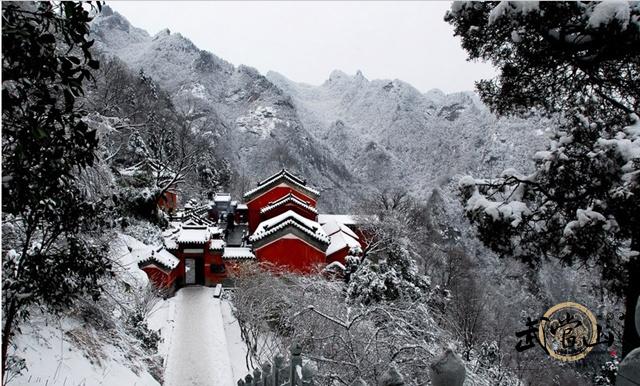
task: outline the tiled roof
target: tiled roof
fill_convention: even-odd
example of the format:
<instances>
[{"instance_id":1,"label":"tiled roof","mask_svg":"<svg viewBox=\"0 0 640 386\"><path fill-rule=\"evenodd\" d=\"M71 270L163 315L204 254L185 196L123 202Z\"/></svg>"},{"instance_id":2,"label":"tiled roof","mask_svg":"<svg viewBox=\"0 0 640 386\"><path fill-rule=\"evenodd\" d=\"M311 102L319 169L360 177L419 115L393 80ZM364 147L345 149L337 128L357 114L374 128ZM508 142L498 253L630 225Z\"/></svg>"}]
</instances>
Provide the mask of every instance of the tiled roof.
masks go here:
<instances>
[{"instance_id":1,"label":"tiled roof","mask_svg":"<svg viewBox=\"0 0 640 386\"><path fill-rule=\"evenodd\" d=\"M281 169L281 170L274 174L259 182L258 185L263 185L272 180L282 175L286 175L288 176L292 179L301 184L304 185L306 184L306 180L299 176L289 171L285 168Z\"/></svg>"},{"instance_id":2,"label":"tiled roof","mask_svg":"<svg viewBox=\"0 0 640 386\"><path fill-rule=\"evenodd\" d=\"M261 208L260 213L265 213L273 209L290 202L294 203L312 212L317 214L317 209L309 204L309 202L301 200L301 199L291 193L275 201L271 202L265 207Z\"/></svg>"},{"instance_id":3,"label":"tiled roof","mask_svg":"<svg viewBox=\"0 0 640 386\"><path fill-rule=\"evenodd\" d=\"M334 221L328 221L330 222L323 223L322 226L327 235L332 235L338 232L343 232L356 239L359 239L355 232L345 225Z\"/></svg>"},{"instance_id":4,"label":"tiled roof","mask_svg":"<svg viewBox=\"0 0 640 386\"><path fill-rule=\"evenodd\" d=\"M254 242L259 240L289 226L293 226L319 241L326 244L330 243L329 237L326 234L320 225L316 222L303 217L291 210L288 211L263 222L261 222L254 233L250 238L250 242Z\"/></svg>"},{"instance_id":5,"label":"tiled roof","mask_svg":"<svg viewBox=\"0 0 640 386\"><path fill-rule=\"evenodd\" d=\"M179 259L172 254L166 249L163 247L150 247L131 251L137 259L139 265L146 262L154 262L159 264L169 269L169 270L173 270L179 263Z\"/></svg>"},{"instance_id":6,"label":"tiled roof","mask_svg":"<svg viewBox=\"0 0 640 386\"><path fill-rule=\"evenodd\" d=\"M181 219L182 223L183 226L188 225L215 225L215 222L203 216L205 215L204 214L198 215L192 213L184 215Z\"/></svg>"},{"instance_id":7,"label":"tiled roof","mask_svg":"<svg viewBox=\"0 0 640 386\"><path fill-rule=\"evenodd\" d=\"M214 201L217 202L230 202L231 200L231 194L229 193L216 193L214 197Z\"/></svg>"},{"instance_id":8,"label":"tiled roof","mask_svg":"<svg viewBox=\"0 0 640 386\"><path fill-rule=\"evenodd\" d=\"M219 235L223 233L223 230L217 226L210 226L209 229L211 235Z\"/></svg>"},{"instance_id":9,"label":"tiled roof","mask_svg":"<svg viewBox=\"0 0 640 386\"><path fill-rule=\"evenodd\" d=\"M177 241L178 244L203 244L207 242L210 238L210 232L207 226L184 226L178 236Z\"/></svg>"},{"instance_id":10,"label":"tiled roof","mask_svg":"<svg viewBox=\"0 0 640 386\"><path fill-rule=\"evenodd\" d=\"M339 223L339 224L352 225L358 224L359 222L358 216L338 214L318 214L318 222L321 224L325 224L333 221Z\"/></svg>"},{"instance_id":11,"label":"tiled roof","mask_svg":"<svg viewBox=\"0 0 640 386\"><path fill-rule=\"evenodd\" d=\"M242 247L225 247L223 254L223 259L255 259L255 256L250 248Z\"/></svg>"},{"instance_id":12,"label":"tiled roof","mask_svg":"<svg viewBox=\"0 0 640 386\"><path fill-rule=\"evenodd\" d=\"M350 248L355 247L361 247L361 244L354 238L345 233L340 231L330 236L331 243L330 244L326 251L326 255L328 256L346 247Z\"/></svg>"},{"instance_id":13,"label":"tiled roof","mask_svg":"<svg viewBox=\"0 0 640 386\"><path fill-rule=\"evenodd\" d=\"M175 237L164 237L163 240L165 248L172 250L175 250L179 248L178 244L176 242Z\"/></svg>"},{"instance_id":14,"label":"tiled roof","mask_svg":"<svg viewBox=\"0 0 640 386\"><path fill-rule=\"evenodd\" d=\"M262 181L258 183L257 187L249 191L245 192L243 197L247 198L251 196L255 193L267 187L274 182L282 179L286 180L305 191L317 196L320 192L306 185L306 181L299 177L291 173L285 169L282 169L281 171Z\"/></svg>"},{"instance_id":15,"label":"tiled roof","mask_svg":"<svg viewBox=\"0 0 640 386\"><path fill-rule=\"evenodd\" d=\"M215 240L211 240L209 248L211 250L222 250L225 248L226 244L224 240L218 239L213 239Z\"/></svg>"}]
</instances>

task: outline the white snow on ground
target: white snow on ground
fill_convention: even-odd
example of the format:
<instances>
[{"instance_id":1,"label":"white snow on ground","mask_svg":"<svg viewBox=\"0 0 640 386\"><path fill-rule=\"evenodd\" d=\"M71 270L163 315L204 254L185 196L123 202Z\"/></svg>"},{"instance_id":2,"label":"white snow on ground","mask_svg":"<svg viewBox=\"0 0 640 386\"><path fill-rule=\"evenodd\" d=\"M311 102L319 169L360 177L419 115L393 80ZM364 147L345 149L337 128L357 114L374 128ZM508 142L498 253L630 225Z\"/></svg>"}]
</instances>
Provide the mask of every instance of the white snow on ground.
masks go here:
<instances>
[{"instance_id":1,"label":"white snow on ground","mask_svg":"<svg viewBox=\"0 0 640 386\"><path fill-rule=\"evenodd\" d=\"M125 280L131 285L140 288L145 286L148 282L148 278L145 272L138 268L138 262L134 252L137 250L142 250L149 247L133 237L123 234L118 234L118 236L111 244L110 256L113 256L113 262L116 266L120 280Z\"/></svg>"},{"instance_id":2,"label":"white snow on ground","mask_svg":"<svg viewBox=\"0 0 640 386\"><path fill-rule=\"evenodd\" d=\"M203 308L212 309L213 313L220 312L222 317L225 345L219 345L208 347L207 352L215 351L217 355L226 355L222 348L226 347L233 377L233 381L244 378L249 372L246 362L246 346L242 339L239 325L232 312L232 304L227 300L221 300L212 298L213 288L188 287L186 291L204 292L203 298L198 299L206 303ZM172 359L168 356L175 353L171 348L175 343L174 339L180 339L178 330L186 327L181 325L176 331L177 323L182 323L185 318L176 318L176 308L178 303L186 301L191 298L193 294L187 296L179 294L186 290L182 289L172 298L159 302L149 315L147 320L149 328L153 330L160 330L162 340L158 347L158 352L164 360L166 370L168 364ZM220 334L220 330L201 325L204 329L192 332L197 334L214 335ZM215 359L204 358L198 347L186 348L202 358L204 367ZM215 340L222 341L222 337L217 336ZM196 316L200 317L199 310ZM196 319L192 314L191 319ZM181 310L185 310L184 305Z\"/></svg>"},{"instance_id":3,"label":"white snow on ground","mask_svg":"<svg viewBox=\"0 0 640 386\"><path fill-rule=\"evenodd\" d=\"M166 366L172 335L175 325L174 315L175 317L176 298L174 297L167 300L159 301L148 315L146 320L149 329L157 331L160 330L161 340L158 345L158 353L163 359L163 363Z\"/></svg>"},{"instance_id":4,"label":"white snow on ground","mask_svg":"<svg viewBox=\"0 0 640 386\"><path fill-rule=\"evenodd\" d=\"M57 326L50 320L36 318L23 328L23 334L16 336L17 349L15 354L27 360L28 371L12 380L8 385L19 385L23 386L36 385L58 386L121 385L144 386L156 386L160 385L151 375L142 369L141 364L136 365L127 357L124 348L102 343L105 339L95 335L95 331L73 320L65 318ZM84 350L78 348L78 343L72 343L72 335L82 342Z\"/></svg>"},{"instance_id":5,"label":"white snow on ground","mask_svg":"<svg viewBox=\"0 0 640 386\"><path fill-rule=\"evenodd\" d=\"M163 349L168 348L164 372L165 386L223 386L234 385L237 381L234 371L240 372L240 367L236 367L237 363L232 365L233 361L242 363L244 356L240 349L244 344L232 332L228 332L224 329L234 325L224 323L222 300L213 298L214 289L206 287L186 287L179 290L174 298L169 301L175 303L173 314L173 326ZM242 354L241 358L232 357L230 353L240 356ZM227 337L232 337L232 341L228 342Z\"/></svg>"},{"instance_id":6,"label":"white snow on ground","mask_svg":"<svg viewBox=\"0 0 640 386\"><path fill-rule=\"evenodd\" d=\"M239 326L231 311L231 305L228 301L213 298L213 288L197 287L187 287L178 291L174 297L159 301L147 317L148 327L153 330L159 330L162 338L158 347L158 353L163 359L165 385L193 386L198 385L232 385L249 372L246 365L246 347L241 337ZM11 381L9 385L87 386L100 385L161 386L147 371L146 365L136 355L132 358L127 341L106 336L74 318L64 317L59 321L35 316L31 322L23 326L23 333L17 336L15 355L26 359L28 370ZM118 280L127 280L134 288L144 286L147 281L146 274L137 268L137 263L127 247L134 249L145 246L130 236L120 235L111 247L111 252L118 267Z\"/></svg>"},{"instance_id":7,"label":"white snow on ground","mask_svg":"<svg viewBox=\"0 0 640 386\"><path fill-rule=\"evenodd\" d=\"M229 301L223 300L221 303L222 316L225 327L225 332L229 357L231 362L233 377L235 381L245 377L252 370L248 367L246 359L247 350L245 342L242 340L240 328L238 322L232 312L232 305Z\"/></svg>"},{"instance_id":8,"label":"white snow on ground","mask_svg":"<svg viewBox=\"0 0 640 386\"><path fill-rule=\"evenodd\" d=\"M159 386L158 382L148 373L142 360L135 356L140 354L129 347L124 333L115 337L95 330L90 324L84 323L73 316L64 315L60 317L41 316L34 311L34 317L28 322L21 326L22 333L17 335L14 342L16 346L14 354L26 360L27 370L11 381L8 385L47 385L51 386L106 385L129 385L144 386L148 385ZM110 250L118 280L127 281L133 288L142 288L148 281L146 274L138 268L135 258L127 248L141 248L146 246L134 238L120 233L117 238L111 243Z\"/></svg>"}]
</instances>

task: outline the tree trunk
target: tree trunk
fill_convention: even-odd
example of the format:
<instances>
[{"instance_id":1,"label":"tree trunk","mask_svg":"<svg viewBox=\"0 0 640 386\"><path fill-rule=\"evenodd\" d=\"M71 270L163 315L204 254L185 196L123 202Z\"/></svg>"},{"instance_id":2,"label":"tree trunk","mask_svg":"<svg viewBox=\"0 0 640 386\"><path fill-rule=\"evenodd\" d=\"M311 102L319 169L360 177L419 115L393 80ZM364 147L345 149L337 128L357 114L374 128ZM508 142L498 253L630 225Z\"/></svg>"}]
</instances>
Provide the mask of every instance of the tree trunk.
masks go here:
<instances>
[{"instance_id":1,"label":"tree trunk","mask_svg":"<svg viewBox=\"0 0 640 386\"><path fill-rule=\"evenodd\" d=\"M628 282L626 283L625 296L625 313L624 328L622 344L622 352L624 357L634 349L640 346L640 336L636 330L635 317L636 304L640 295L640 257L635 256L629 264ZM640 251L640 238L634 237L631 244L631 250Z\"/></svg>"},{"instance_id":2,"label":"tree trunk","mask_svg":"<svg viewBox=\"0 0 640 386\"><path fill-rule=\"evenodd\" d=\"M12 299L5 315L5 322L3 327L2 336L2 373L4 378L6 376L8 352L9 343L12 335L13 335L13 325L15 320L16 312L16 304L15 299Z\"/></svg>"}]
</instances>

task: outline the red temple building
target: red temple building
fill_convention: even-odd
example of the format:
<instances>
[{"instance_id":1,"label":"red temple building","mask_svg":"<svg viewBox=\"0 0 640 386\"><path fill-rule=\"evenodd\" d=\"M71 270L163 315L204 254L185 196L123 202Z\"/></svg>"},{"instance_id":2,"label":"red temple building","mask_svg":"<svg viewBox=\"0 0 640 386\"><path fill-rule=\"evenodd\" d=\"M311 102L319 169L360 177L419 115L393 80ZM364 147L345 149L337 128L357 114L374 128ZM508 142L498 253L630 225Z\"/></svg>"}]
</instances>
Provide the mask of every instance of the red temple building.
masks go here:
<instances>
[{"instance_id":1,"label":"red temple building","mask_svg":"<svg viewBox=\"0 0 640 386\"><path fill-rule=\"evenodd\" d=\"M249 232L253 234L261 220L261 209L277 201L290 194L294 195L309 206L315 208L317 203L318 191L306 185L306 181L283 169L283 170L260 182L256 188L245 193L244 198L248 211Z\"/></svg>"},{"instance_id":2,"label":"red temple building","mask_svg":"<svg viewBox=\"0 0 640 386\"><path fill-rule=\"evenodd\" d=\"M139 266L157 286L174 288L192 284L215 285L234 275L244 263L254 261L270 266L301 273L320 271L330 263L332 267L344 265L346 256L363 245L362 236L353 217L346 215L319 215L316 207L319 191L307 185L305 180L284 169L260 182L256 188L244 194L245 203L234 203L234 224L225 221L215 222L209 217L210 206L195 207L191 206L173 217L173 227L163 233L164 247L150 247L138 256ZM226 201L233 202L227 193Z\"/></svg>"},{"instance_id":3,"label":"red temple building","mask_svg":"<svg viewBox=\"0 0 640 386\"><path fill-rule=\"evenodd\" d=\"M157 287L164 288L172 287L177 279L178 271L176 268L180 262L178 258L177 258L164 247L160 247L149 250L139 250L134 252L135 258L137 256L139 268L145 272L149 278Z\"/></svg>"},{"instance_id":4,"label":"red temple building","mask_svg":"<svg viewBox=\"0 0 640 386\"><path fill-rule=\"evenodd\" d=\"M177 193L175 189L171 189L164 192L159 198L157 204L161 209L167 212L172 213L176 211L178 207L178 198Z\"/></svg>"},{"instance_id":5,"label":"red temple building","mask_svg":"<svg viewBox=\"0 0 640 386\"><path fill-rule=\"evenodd\" d=\"M308 186L305 180L284 169L259 183L257 187L244 195L249 211L249 230L251 234L249 240L252 244L258 262L286 267L299 272L310 272L329 263L337 262L344 265L346 257L353 248L362 246L356 228L356 224L351 216L339 215L318 215L316 205L319 194L317 190ZM319 223L320 216L325 219L324 223Z\"/></svg>"},{"instance_id":6,"label":"red temple building","mask_svg":"<svg viewBox=\"0 0 640 386\"><path fill-rule=\"evenodd\" d=\"M313 220L304 217L292 210L283 213L260 223L250 239L259 262L267 263L301 272L309 272L320 266L326 264L326 250L330 243L330 239L319 224Z\"/></svg>"},{"instance_id":7,"label":"red temple building","mask_svg":"<svg viewBox=\"0 0 640 386\"><path fill-rule=\"evenodd\" d=\"M327 263L338 262L345 265L346 256L350 253L353 248L362 248L358 235L351 229L348 226L333 219L321 225L330 239L330 245L326 252Z\"/></svg>"}]
</instances>

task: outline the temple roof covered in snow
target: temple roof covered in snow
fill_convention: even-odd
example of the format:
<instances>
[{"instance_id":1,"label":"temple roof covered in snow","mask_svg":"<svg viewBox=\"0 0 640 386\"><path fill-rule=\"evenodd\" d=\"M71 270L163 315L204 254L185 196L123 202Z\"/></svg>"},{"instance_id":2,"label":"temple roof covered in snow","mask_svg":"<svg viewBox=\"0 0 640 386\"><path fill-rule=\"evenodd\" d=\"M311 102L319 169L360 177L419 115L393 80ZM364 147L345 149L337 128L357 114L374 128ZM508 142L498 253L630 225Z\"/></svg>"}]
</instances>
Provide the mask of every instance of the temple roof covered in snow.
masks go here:
<instances>
[{"instance_id":1,"label":"temple roof covered in snow","mask_svg":"<svg viewBox=\"0 0 640 386\"><path fill-rule=\"evenodd\" d=\"M334 221L330 221L325 223L321 223L322 227L327 234L327 235L331 235L338 232L342 232L358 240L358 237L354 231L347 226L341 223Z\"/></svg>"},{"instance_id":2,"label":"temple roof covered in snow","mask_svg":"<svg viewBox=\"0 0 640 386\"><path fill-rule=\"evenodd\" d=\"M323 225L330 222L335 222L339 224L350 225L355 225L359 223L357 216L352 215L336 214L318 214L318 222Z\"/></svg>"},{"instance_id":3,"label":"temple roof covered in snow","mask_svg":"<svg viewBox=\"0 0 640 386\"><path fill-rule=\"evenodd\" d=\"M331 242L329 246L326 251L326 255L328 256L332 254L345 248L361 247L361 245L356 239L345 233L341 231L331 234L330 238Z\"/></svg>"},{"instance_id":4,"label":"temple roof covered in snow","mask_svg":"<svg viewBox=\"0 0 640 386\"><path fill-rule=\"evenodd\" d=\"M210 238L210 229L206 226L183 226L176 240L178 244L203 244L207 242Z\"/></svg>"},{"instance_id":5,"label":"temple roof covered in snow","mask_svg":"<svg viewBox=\"0 0 640 386\"><path fill-rule=\"evenodd\" d=\"M130 253L136 258L139 266L142 266L154 263L169 270L173 270L179 263L179 259L163 247L158 247L150 246L150 247L134 250Z\"/></svg>"},{"instance_id":6,"label":"temple roof covered in snow","mask_svg":"<svg viewBox=\"0 0 640 386\"><path fill-rule=\"evenodd\" d=\"M285 183L299 189L304 193L315 199L319 195L318 191L306 185L306 181L283 168L282 170L266 179L259 182L257 187L249 191L244 194L244 199L248 201L252 200L257 194L281 183Z\"/></svg>"},{"instance_id":7,"label":"temple roof covered in snow","mask_svg":"<svg viewBox=\"0 0 640 386\"><path fill-rule=\"evenodd\" d=\"M254 233L250 238L250 242L254 242L259 241L265 238L289 227L292 227L298 230L317 241L328 245L330 242L329 238L320 225L316 222L303 217L291 210L288 211L263 222L261 222Z\"/></svg>"},{"instance_id":8,"label":"temple roof covered in snow","mask_svg":"<svg viewBox=\"0 0 640 386\"><path fill-rule=\"evenodd\" d=\"M255 259L255 256L250 248L240 247L225 247L222 258L225 259Z\"/></svg>"},{"instance_id":9,"label":"temple roof covered in snow","mask_svg":"<svg viewBox=\"0 0 640 386\"><path fill-rule=\"evenodd\" d=\"M179 247L176 241L176 237L164 237L163 239L164 247L170 250L177 250Z\"/></svg>"},{"instance_id":10,"label":"temple roof covered in snow","mask_svg":"<svg viewBox=\"0 0 640 386\"><path fill-rule=\"evenodd\" d=\"M225 248L226 244L224 240L220 239L214 239L212 240L211 241L209 247L210 250L222 250Z\"/></svg>"},{"instance_id":11,"label":"temple roof covered in snow","mask_svg":"<svg viewBox=\"0 0 640 386\"><path fill-rule=\"evenodd\" d=\"M263 214L271 210L286 204L289 203L294 203L312 212L317 214L317 210L315 207L311 206L309 202L302 200L293 194L289 193L289 194L275 201L271 202L265 207L261 208L260 213Z\"/></svg>"},{"instance_id":12,"label":"temple roof covered in snow","mask_svg":"<svg viewBox=\"0 0 640 386\"><path fill-rule=\"evenodd\" d=\"M352 224L354 224L352 217L347 215L325 215L322 219L322 227L326 233L329 235L331 242L326 252L327 256L332 254L345 248L361 247L358 236L355 232L342 222L343 221Z\"/></svg>"},{"instance_id":13,"label":"temple roof covered in snow","mask_svg":"<svg viewBox=\"0 0 640 386\"><path fill-rule=\"evenodd\" d=\"M214 202L231 202L231 194L229 193L216 193L214 197Z\"/></svg>"}]
</instances>

